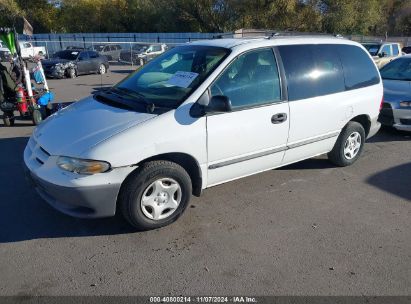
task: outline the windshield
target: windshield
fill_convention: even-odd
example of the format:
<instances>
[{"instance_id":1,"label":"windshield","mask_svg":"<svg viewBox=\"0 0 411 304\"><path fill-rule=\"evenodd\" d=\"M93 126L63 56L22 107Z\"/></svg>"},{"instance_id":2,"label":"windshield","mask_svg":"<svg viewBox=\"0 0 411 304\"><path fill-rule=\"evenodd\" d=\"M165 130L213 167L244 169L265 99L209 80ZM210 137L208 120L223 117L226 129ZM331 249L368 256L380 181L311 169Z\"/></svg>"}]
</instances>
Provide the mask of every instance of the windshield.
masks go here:
<instances>
[{"instance_id":1,"label":"windshield","mask_svg":"<svg viewBox=\"0 0 411 304\"><path fill-rule=\"evenodd\" d=\"M112 88L118 94L122 94L135 96L135 103L141 103L158 107L177 108L190 93L196 89L223 60L229 54L230 50L225 48L206 46L199 46L187 45L174 48L153 60L132 74Z\"/></svg>"},{"instance_id":2,"label":"windshield","mask_svg":"<svg viewBox=\"0 0 411 304\"><path fill-rule=\"evenodd\" d=\"M78 56L79 52L79 51L66 50L64 51L60 51L55 53L53 57L56 58L70 60L76 60Z\"/></svg>"},{"instance_id":3,"label":"windshield","mask_svg":"<svg viewBox=\"0 0 411 304\"><path fill-rule=\"evenodd\" d=\"M146 50L149 46L150 45L135 45L131 48L135 51L139 51L142 52Z\"/></svg>"},{"instance_id":4,"label":"windshield","mask_svg":"<svg viewBox=\"0 0 411 304\"><path fill-rule=\"evenodd\" d=\"M399 58L389 63L383 67L380 71L381 75L383 79L394 80L396 80L411 81L411 58Z\"/></svg>"},{"instance_id":5,"label":"windshield","mask_svg":"<svg viewBox=\"0 0 411 304\"><path fill-rule=\"evenodd\" d=\"M372 56L376 56L377 55L380 48L380 44L363 44L363 45Z\"/></svg>"},{"instance_id":6,"label":"windshield","mask_svg":"<svg viewBox=\"0 0 411 304\"><path fill-rule=\"evenodd\" d=\"M104 49L105 45L94 45L93 48L93 50L100 52L101 51Z\"/></svg>"}]
</instances>

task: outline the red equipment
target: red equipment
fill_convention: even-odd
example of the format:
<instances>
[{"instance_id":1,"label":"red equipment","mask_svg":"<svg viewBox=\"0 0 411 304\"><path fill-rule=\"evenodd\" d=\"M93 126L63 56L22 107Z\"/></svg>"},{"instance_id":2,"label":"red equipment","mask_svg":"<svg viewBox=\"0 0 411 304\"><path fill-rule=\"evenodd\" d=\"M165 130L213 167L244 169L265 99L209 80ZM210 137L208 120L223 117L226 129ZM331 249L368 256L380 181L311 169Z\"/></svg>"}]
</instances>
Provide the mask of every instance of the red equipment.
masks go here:
<instances>
[{"instance_id":1,"label":"red equipment","mask_svg":"<svg viewBox=\"0 0 411 304\"><path fill-rule=\"evenodd\" d=\"M18 111L23 115L27 113L28 109L27 101L25 92L22 86L18 86L17 90L16 88L16 93L17 107Z\"/></svg>"}]
</instances>

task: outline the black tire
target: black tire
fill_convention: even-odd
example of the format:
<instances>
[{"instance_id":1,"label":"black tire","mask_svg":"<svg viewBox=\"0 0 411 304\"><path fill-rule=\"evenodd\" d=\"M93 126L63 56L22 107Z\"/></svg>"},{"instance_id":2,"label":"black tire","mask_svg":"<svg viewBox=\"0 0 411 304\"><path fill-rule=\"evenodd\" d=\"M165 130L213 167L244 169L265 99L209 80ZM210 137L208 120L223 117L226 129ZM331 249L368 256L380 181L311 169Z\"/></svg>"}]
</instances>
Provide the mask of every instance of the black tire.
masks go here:
<instances>
[{"instance_id":1,"label":"black tire","mask_svg":"<svg viewBox=\"0 0 411 304\"><path fill-rule=\"evenodd\" d=\"M35 126L39 125L42 121L42 114L39 109L34 109L32 113L32 119L33 123Z\"/></svg>"},{"instance_id":2,"label":"black tire","mask_svg":"<svg viewBox=\"0 0 411 304\"><path fill-rule=\"evenodd\" d=\"M71 68L69 68L66 73L67 77L72 79L75 78L76 78L77 74L76 76L76 72L75 69Z\"/></svg>"},{"instance_id":3,"label":"black tire","mask_svg":"<svg viewBox=\"0 0 411 304\"><path fill-rule=\"evenodd\" d=\"M144 164L133 172L126 180L123 184L118 199L118 208L121 212L124 218L134 227L141 231L155 229L171 224L179 218L186 208L189 202L191 196L192 188L191 180L188 174L182 167L175 163L168 161L153 161ZM176 210L167 218L159 220L154 220L149 218L143 213L140 202L144 192L153 182L162 178L171 178L177 182L181 189L181 200Z\"/></svg>"},{"instance_id":4,"label":"black tire","mask_svg":"<svg viewBox=\"0 0 411 304\"><path fill-rule=\"evenodd\" d=\"M336 142L332 151L328 153L328 159L333 163L338 166L343 167L348 166L354 163L360 156L362 152L364 146L365 140L365 131L363 127L360 123L354 121L350 121L344 128L340 134ZM357 153L354 157L350 159L345 155L344 150L347 140L351 135L355 133L355 132L359 133L361 140L360 146Z\"/></svg>"},{"instance_id":5,"label":"black tire","mask_svg":"<svg viewBox=\"0 0 411 304\"><path fill-rule=\"evenodd\" d=\"M15 122L15 117L8 115L5 113L3 115L3 122L6 127L9 127L14 126Z\"/></svg>"}]
</instances>

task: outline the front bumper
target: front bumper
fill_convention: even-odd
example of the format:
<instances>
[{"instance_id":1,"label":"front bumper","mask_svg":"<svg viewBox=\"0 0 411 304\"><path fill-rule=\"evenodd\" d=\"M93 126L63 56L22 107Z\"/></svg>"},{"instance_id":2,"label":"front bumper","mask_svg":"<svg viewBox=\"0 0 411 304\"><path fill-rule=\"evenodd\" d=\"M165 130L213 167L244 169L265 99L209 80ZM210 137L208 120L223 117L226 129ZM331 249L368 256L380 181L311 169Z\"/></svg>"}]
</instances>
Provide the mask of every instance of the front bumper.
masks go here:
<instances>
[{"instance_id":1,"label":"front bumper","mask_svg":"<svg viewBox=\"0 0 411 304\"><path fill-rule=\"evenodd\" d=\"M24 151L24 160L28 178L40 196L53 207L61 212L71 216L83 218L94 218L107 217L115 215L117 197L122 183L127 176L134 168L130 167L118 168L112 170L106 173L91 175L79 175L59 169L56 164L57 156L52 156L37 144L35 140L31 137Z\"/></svg>"},{"instance_id":2,"label":"front bumper","mask_svg":"<svg viewBox=\"0 0 411 304\"><path fill-rule=\"evenodd\" d=\"M396 107L398 108L393 107L388 103L384 103L384 107L380 113L379 120L383 125L395 127L398 130L407 131L411 131L411 108L404 108Z\"/></svg>"}]
</instances>

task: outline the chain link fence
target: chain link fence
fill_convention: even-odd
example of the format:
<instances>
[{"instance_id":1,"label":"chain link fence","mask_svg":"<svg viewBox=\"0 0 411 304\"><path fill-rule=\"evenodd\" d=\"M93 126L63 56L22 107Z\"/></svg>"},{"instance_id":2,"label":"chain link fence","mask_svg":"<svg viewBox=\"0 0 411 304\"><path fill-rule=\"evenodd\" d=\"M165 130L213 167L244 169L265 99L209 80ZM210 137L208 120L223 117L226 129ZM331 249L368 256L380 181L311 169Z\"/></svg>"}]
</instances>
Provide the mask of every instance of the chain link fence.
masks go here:
<instances>
[{"instance_id":1,"label":"chain link fence","mask_svg":"<svg viewBox=\"0 0 411 304\"><path fill-rule=\"evenodd\" d=\"M19 40L28 42L37 47L41 47L45 53L46 57L50 57L58 51L70 49L75 49L94 50L105 56L111 61L121 62L134 65L139 65L141 63L138 55L150 48L151 53L150 57L154 57L162 52L175 46L184 43L197 40L234 37L248 37L268 34L266 30L240 30L233 33L95 33L73 34L37 34L31 37L21 35ZM407 46L411 45L411 37L384 37L353 35L347 35L345 38L359 42L398 42L403 46Z\"/></svg>"}]
</instances>

